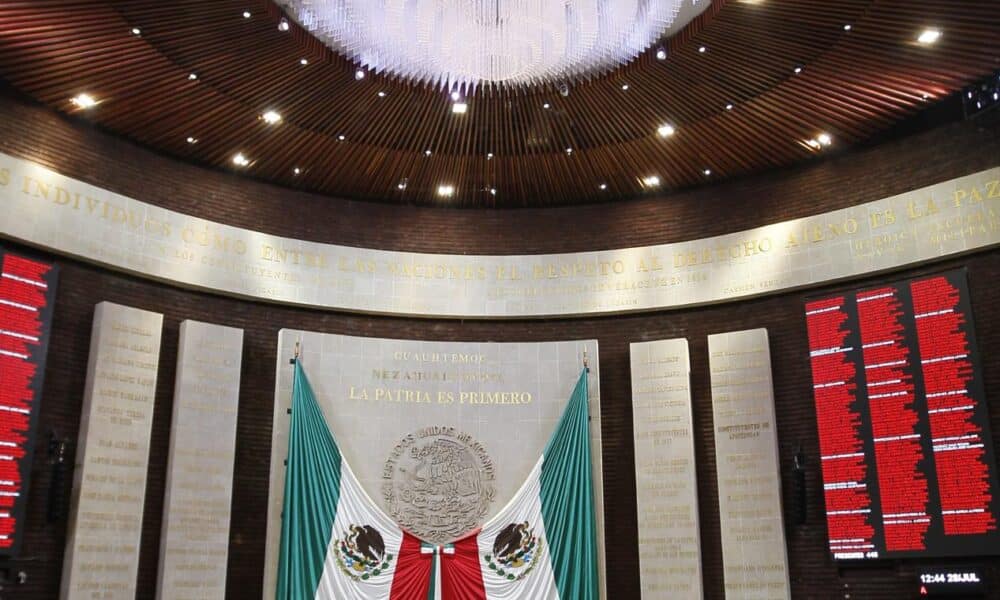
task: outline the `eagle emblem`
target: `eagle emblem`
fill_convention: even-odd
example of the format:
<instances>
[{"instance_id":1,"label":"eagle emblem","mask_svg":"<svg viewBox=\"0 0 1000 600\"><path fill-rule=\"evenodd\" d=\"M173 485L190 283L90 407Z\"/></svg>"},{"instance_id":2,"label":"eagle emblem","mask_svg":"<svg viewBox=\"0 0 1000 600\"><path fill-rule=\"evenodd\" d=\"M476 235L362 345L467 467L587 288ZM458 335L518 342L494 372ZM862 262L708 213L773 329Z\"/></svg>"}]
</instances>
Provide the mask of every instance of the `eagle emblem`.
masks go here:
<instances>
[{"instance_id":1,"label":"eagle emblem","mask_svg":"<svg viewBox=\"0 0 1000 600\"><path fill-rule=\"evenodd\" d=\"M510 581L519 580L527 576L534 567L537 560L543 549L543 540L540 536L536 536L528 520L520 523L512 523L503 528L493 541L492 553L483 555L483 559L488 568L497 575Z\"/></svg>"},{"instance_id":2,"label":"eagle emblem","mask_svg":"<svg viewBox=\"0 0 1000 600\"><path fill-rule=\"evenodd\" d=\"M357 581L366 581L383 573L389 566L394 558L392 554L386 554L385 545L382 535L372 526L351 524L340 539L335 540L336 558L339 567L348 576Z\"/></svg>"}]
</instances>

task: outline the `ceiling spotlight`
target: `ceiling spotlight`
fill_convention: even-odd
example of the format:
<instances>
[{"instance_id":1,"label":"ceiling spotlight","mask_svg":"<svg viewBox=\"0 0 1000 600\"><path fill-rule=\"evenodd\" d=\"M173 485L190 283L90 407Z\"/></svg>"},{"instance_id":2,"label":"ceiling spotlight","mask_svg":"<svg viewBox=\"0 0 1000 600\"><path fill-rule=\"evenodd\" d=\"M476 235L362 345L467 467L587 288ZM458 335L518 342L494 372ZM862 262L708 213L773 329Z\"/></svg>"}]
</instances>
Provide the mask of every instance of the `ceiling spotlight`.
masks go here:
<instances>
[{"instance_id":1,"label":"ceiling spotlight","mask_svg":"<svg viewBox=\"0 0 1000 600\"><path fill-rule=\"evenodd\" d=\"M830 146L832 143L832 138L829 134L825 133L821 133L817 138L820 143L825 146Z\"/></svg>"},{"instance_id":2,"label":"ceiling spotlight","mask_svg":"<svg viewBox=\"0 0 1000 600\"><path fill-rule=\"evenodd\" d=\"M494 158L494 154L492 152L488 152L486 156L487 160L491 160Z\"/></svg>"},{"instance_id":3,"label":"ceiling spotlight","mask_svg":"<svg viewBox=\"0 0 1000 600\"><path fill-rule=\"evenodd\" d=\"M397 189L401 191L406 189L408 185L408 179L404 177L397 185Z\"/></svg>"},{"instance_id":4,"label":"ceiling spotlight","mask_svg":"<svg viewBox=\"0 0 1000 600\"><path fill-rule=\"evenodd\" d=\"M278 30L282 32L286 32L290 30L290 25L287 19L283 17L280 20L278 24Z\"/></svg>"},{"instance_id":5,"label":"ceiling spotlight","mask_svg":"<svg viewBox=\"0 0 1000 600\"><path fill-rule=\"evenodd\" d=\"M851 31L852 29L852 25L850 24L845 24L842 28L846 31Z\"/></svg>"},{"instance_id":6,"label":"ceiling spotlight","mask_svg":"<svg viewBox=\"0 0 1000 600\"><path fill-rule=\"evenodd\" d=\"M565 82L561 82L558 86L559 93L564 97L566 97L570 94L570 90L569 85Z\"/></svg>"},{"instance_id":7,"label":"ceiling spotlight","mask_svg":"<svg viewBox=\"0 0 1000 600\"><path fill-rule=\"evenodd\" d=\"M309 62L307 58L301 58L299 62L300 62L300 65L304 66L308 65L308 61Z\"/></svg>"},{"instance_id":8,"label":"ceiling spotlight","mask_svg":"<svg viewBox=\"0 0 1000 600\"><path fill-rule=\"evenodd\" d=\"M794 73L797 74L801 73L803 69L803 67L799 66L795 66L795 67L793 70Z\"/></svg>"},{"instance_id":9,"label":"ceiling spotlight","mask_svg":"<svg viewBox=\"0 0 1000 600\"><path fill-rule=\"evenodd\" d=\"M451 100L455 102L459 101L461 99L461 95L459 91L455 90L450 93Z\"/></svg>"},{"instance_id":10,"label":"ceiling spotlight","mask_svg":"<svg viewBox=\"0 0 1000 600\"><path fill-rule=\"evenodd\" d=\"M342 134L341 134L339 135L338 136L338 140L342 142L346 140L346 136Z\"/></svg>"},{"instance_id":11,"label":"ceiling spotlight","mask_svg":"<svg viewBox=\"0 0 1000 600\"><path fill-rule=\"evenodd\" d=\"M704 168L703 174L706 176L710 176L712 172L711 169L706 168L705 170Z\"/></svg>"},{"instance_id":12,"label":"ceiling spotlight","mask_svg":"<svg viewBox=\"0 0 1000 600\"><path fill-rule=\"evenodd\" d=\"M547 102L543 104L543 108L546 109L548 109L552 106Z\"/></svg>"},{"instance_id":13,"label":"ceiling spotlight","mask_svg":"<svg viewBox=\"0 0 1000 600\"><path fill-rule=\"evenodd\" d=\"M198 75L195 73L193 72L188 75L188 80L189 80L193 81L198 79Z\"/></svg>"},{"instance_id":14,"label":"ceiling spotlight","mask_svg":"<svg viewBox=\"0 0 1000 600\"><path fill-rule=\"evenodd\" d=\"M667 57L667 51L664 47L660 46L662 47L657 48L656 53L655 55L658 60L665 60Z\"/></svg>"},{"instance_id":15,"label":"ceiling spotlight","mask_svg":"<svg viewBox=\"0 0 1000 600\"><path fill-rule=\"evenodd\" d=\"M922 93L921 96L922 100L926 100L925 101L929 98L929 94L925 93Z\"/></svg>"},{"instance_id":16,"label":"ceiling spotlight","mask_svg":"<svg viewBox=\"0 0 1000 600\"><path fill-rule=\"evenodd\" d=\"M131 33L136 36L141 36L142 33L141 29L137 27L133 27L132 29L131 27Z\"/></svg>"},{"instance_id":17,"label":"ceiling spotlight","mask_svg":"<svg viewBox=\"0 0 1000 600\"><path fill-rule=\"evenodd\" d=\"M260 118L268 124L273 125L280 123L282 120L282 116L274 110L268 110L262 114Z\"/></svg>"},{"instance_id":18,"label":"ceiling spotlight","mask_svg":"<svg viewBox=\"0 0 1000 600\"><path fill-rule=\"evenodd\" d=\"M676 131L674 127L669 124L664 124L657 128L657 132L660 137L668 137L674 135Z\"/></svg>"},{"instance_id":19,"label":"ceiling spotlight","mask_svg":"<svg viewBox=\"0 0 1000 600\"><path fill-rule=\"evenodd\" d=\"M917 40L920 44L929 45L938 41L942 34L941 30L930 28L920 33Z\"/></svg>"},{"instance_id":20,"label":"ceiling spotlight","mask_svg":"<svg viewBox=\"0 0 1000 600\"><path fill-rule=\"evenodd\" d=\"M468 107L467 103L463 102L455 102L452 106L452 112L455 114L466 114Z\"/></svg>"},{"instance_id":21,"label":"ceiling spotlight","mask_svg":"<svg viewBox=\"0 0 1000 600\"><path fill-rule=\"evenodd\" d=\"M815 149L820 149L821 145L819 141L815 139L811 139L806 141L806 143L810 148Z\"/></svg>"},{"instance_id":22,"label":"ceiling spotlight","mask_svg":"<svg viewBox=\"0 0 1000 600\"><path fill-rule=\"evenodd\" d=\"M565 148L565 152L567 155L571 155L573 151L574 150L570 147Z\"/></svg>"},{"instance_id":23,"label":"ceiling spotlight","mask_svg":"<svg viewBox=\"0 0 1000 600\"><path fill-rule=\"evenodd\" d=\"M294 175L300 175L302 171L299 167L295 167L293 170Z\"/></svg>"},{"instance_id":24,"label":"ceiling spotlight","mask_svg":"<svg viewBox=\"0 0 1000 600\"><path fill-rule=\"evenodd\" d=\"M193 144L197 143L198 139L192 136L188 136L186 139L187 143L192 144Z\"/></svg>"},{"instance_id":25,"label":"ceiling spotlight","mask_svg":"<svg viewBox=\"0 0 1000 600\"><path fill-rule=\"evenodd\" d=\"M698 52L700 53L704 53L707 51L707 47L705 46L701 46L698 48Z\"/></svg>"},{"instance_id":26,"label":"ceiling spotlight","mask_svg":"<svg viewBox=\"0 0 1000 600\"><path fill-rule=\"evenodd\" d=\"M432 155L432 151L431 149L427 149L426 151L425 149L424 155L428 157Z\"/></svg>"},{"instance_id":27,"label":"ceiling spotlight","mask_svg":"<svg viewBox=\"0 0 1000 600\"><path fill-rule=\"evenodd\" d=\"M383 98L386 97L387 93L384 91L379 91L377 94L379 98Z\"/></svg>"},{"instance_id":28,"label":"ceiling spotlight","mask_svg":"<svg viewBox=\"0 0 1000 600\"><path fill-rule=\"evenodd\" d=\"M732 110L734 107L735 106L731 103L728 103L725 107L726 110Z\"/></svg>"},{"instance_id":29,"label":"ceiling spotlight","mask_svg":"<svg viewBox=\"0 0 1000 600\"><path fill-rule=\"evenodd\" d=\"M246 158L244 154L238 153L233 156L232 161L236 166L244 167L249 165L250 161Z\"/></svg>"},{"instance_id":30,"label":"ceiling spotlight","mask_svg":"<svg viewBox=\"0 0 1000 600\"><path fill-rule=\"evenodd\" d=\"M355 76L354 74L355 79L359 81L365 78L366 74L364 70L360 69L359 69L355 71Z\"/></svg>"},{"instance_id":31,"label":"ceiling spotlight","mask_svg":"<svg viewBox=\"0 0 1000 600\"><path fill-rule=\"evenodd\" d=\"M490 194L494 196L495 196L497 192L496 188L490 188L489 191Z\"/></svg>"},{"instance_id":32,"label":"ceiling spotlight","mask_svg":"<svg viewBox=\"0 0 1000 600\"><path fill-rule=\"evenodd\" d=\"M455 190L453 185L439 185L437 189L437 195L444 197L451 197L454 193Z\"/></svg>"},{"instance_id":33,"label":"ceiling spotlight","mask_svg":"<svg viewBox=\"0 0 1000 600\"><path fill-rule=\"evenodd\" d=\"M601 191L606 190L608 186L607 185L606 183L602 183L598 186Z\"/></svg>"},{"instance_id":34,"label":"ceiling spotlight","mask_svg":"<svg viewBox=\"0 0 1000 600\"><path fill-rule=\"evenodd\" d=\"M96 105L99 102L87 93L81 93L71 99L71 102L79 108L84 109L89 109Z\"/></svg>"},{"instance_id":35,"label":"ceiling spotlight","mask_svg":"<svg viewBox=\"0 0 1000 600\"><path fill-rule=\"evenodd\" d=\"M242 16L247 19L251 18L252 15L250 11L243 11Z\"/></svg>"},{"instance_id":36,"label":"ceiling spotlight","mask_svg":"<svg viewBox=\"0 0 1000 600\"><path fill-rule=\"evenodd\" d=\"M627 91L629 89L629 85L626 83L621 86L621 88L623 91Z\"/></svg>"},{"instance_id":37,"label":"ceiling spotlight","mask_svg":"<svg viewBox=\"0 0 1000 600\"><path fill-rule=\"evenodd\" d=\"M646 187L650 188L659 186L661 182L659 177L655 175L645 176L647 177L642 178L642 184Z\"/></svg>"}]
</instances>

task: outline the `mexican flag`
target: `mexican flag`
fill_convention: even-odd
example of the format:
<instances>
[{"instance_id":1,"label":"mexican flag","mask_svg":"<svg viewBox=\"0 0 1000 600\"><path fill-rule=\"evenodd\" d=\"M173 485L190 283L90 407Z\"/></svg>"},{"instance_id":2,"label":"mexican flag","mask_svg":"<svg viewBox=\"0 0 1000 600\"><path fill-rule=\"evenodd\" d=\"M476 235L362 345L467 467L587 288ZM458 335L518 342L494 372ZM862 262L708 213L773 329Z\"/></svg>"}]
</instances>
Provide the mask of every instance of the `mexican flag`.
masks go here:
<instances>
[{"instance_id":1,"label":"mexican flag","mask_svg":"<svg viewBox=\"0 0 1000 600\"><path fill-rule=\"evenodd\" d=\"M599 596L593 492L591 473L587 373L584 369L554 433L525 483L508 505L479 530L449 544L431 545L402 530L367 496L343 458L321 412L300 361L296 359L286 476L277 593L278 600L434 600L547 600L551 599L598 600Z\"/></svg>"}]
</instances>

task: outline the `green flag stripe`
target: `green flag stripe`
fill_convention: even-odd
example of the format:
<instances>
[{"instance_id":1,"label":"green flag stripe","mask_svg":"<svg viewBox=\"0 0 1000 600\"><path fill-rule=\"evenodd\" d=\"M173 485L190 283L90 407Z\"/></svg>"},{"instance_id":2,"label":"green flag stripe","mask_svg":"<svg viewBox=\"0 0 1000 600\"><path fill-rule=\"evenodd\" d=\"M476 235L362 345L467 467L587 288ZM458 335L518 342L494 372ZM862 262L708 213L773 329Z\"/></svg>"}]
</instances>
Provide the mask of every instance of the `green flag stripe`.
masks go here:
<instances>
[{"instance_id":1,"label":"green flag stripe","mask_svg":"<svg viewBox=\"0 0 1000 600\"><path fill-rule=\"evenodd\" d=\"M557 428L546 447L540 476L542 512L555 581L561 598L565 600L597 600L599 596L596 535L589 435L589 416L587 370L583 370Z\"/></svg>"},{"instance_id":2,"label":"green flag stripe","mask_svg":"<svg viewBox=\"0 0 1000 600\"><path fill-rule=\"evenodd\" d=\"M283 510L276 599L281 600L305 600L314 598L321 578L340 494L341 456L300 362L295 360L294 375Z\"/></svg>"}]
</instances>

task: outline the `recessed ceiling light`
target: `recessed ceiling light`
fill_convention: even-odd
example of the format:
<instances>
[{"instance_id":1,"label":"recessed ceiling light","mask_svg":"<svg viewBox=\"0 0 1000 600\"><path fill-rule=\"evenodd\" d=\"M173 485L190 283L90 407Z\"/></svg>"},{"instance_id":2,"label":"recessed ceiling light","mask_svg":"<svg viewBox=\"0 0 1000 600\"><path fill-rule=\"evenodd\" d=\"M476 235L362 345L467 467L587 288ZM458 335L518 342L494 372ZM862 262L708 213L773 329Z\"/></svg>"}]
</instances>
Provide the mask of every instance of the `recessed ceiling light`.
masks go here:
<instances>
[{"instance_id":1,"label":"recessed ceiling light","mask_svg":"<svg viewBox=\"0 0 1000 600\"><path fill-rule=\"evenodd\" d=\"M131 33L136 36L141 36L142 33L141 29L137 27L133 27L132 29L131 27Z\"/></svg>"},{"instance_id":2,"label":"recessed ceiling light","mask_svg":"<svg viewBox=\"0 0 1000 600\"><path fill-rule=\"evenodd\" d=\"M432 151L431 149L427 149L426 151L425 149L424 155L428 157L432 155Z\"/></svg>"},{"instance_id":3,"label":"recessed ceiling light","mask_svg":"<svg viewBox=\"0 0 1000 600\"><path fill-rule=\"evenodd\" d=\"M406 189L408 185L408 179L404 177L397 185L397 189L402 191Z\"/></svg>"},{"instance_id":4,"label":"recessed ceiling light","mask_svg":"<svg viewBox=\"0 0 1000 600\"><path fill-rule=\"evenodd\" d=\"M726 110L732 110L734 107L735 106L731 103L728 103L725 107Z\"/></svg>"},{"instance_id":5,"label":"recessed ceiling light","mask_svg":"<svg viewBox=\"0 0 1000 600\"><path fill-rule=\"evenodd\" d=\"M198 139L192 136L188 136L186 139L187 143L192 144L198 143Z\"/></svg>"},{"instance_id":6,"label":"recessed ceiling light","mask_svg":"<svg viewBox=\"0 0 1000 600\"><path fill-rule=\"evenodd\" d=\"M665 48L661 46L656 50L656 54L655 55L658 60L665 60L667 57L667 52Z\"/></svg>"},{"instance_id":7,"label":"recessed ceiling light","mask_svg":"<svg viewBox=\"0 0 1000 600\"><path fill-rule=\"evenodd\" d=\"M926 100L929 98L929 94L925 93L922 93L921 96L922 100Z\"/></svg>"},{"instance_id":8,"label":"recessed ceiling light","mask_svg":"<svg viewBox=\"0 0 1000 600\"><path fill-rule=\"evenodd\" d=\"M250 11L243 11L242 16L247 19L251 18L252 15Z\"/></svg>"},{"instance_id":9,"label":"recessed ceiling light","mask_svg":"<svg viewBox=\"0 0 1000 600\"><path fill-rule=\"evenodd\" d=\"M264 120L267 124L274 125L280 123L282 120L282 116L277 112L273 110L268 110L261 115L261 119Z\"/></svg>"},{"instance_id":10,"label":"recessed ceiling light","mask_svg":"<svg viewBox=\"0 0 1000 600\"><path fill-rule=\"evenodd\" d=\"M86 93L81 93L71 99L71 102L78 107L82 109L88 109L96 105L98 101L90 95Z\"/></svg>"},{"instance_id":11,"label":"recessed ceiling light","mask_svg":"<svg viewBox=\"0 0 1000 600\"><path fill-rule=\"evenodd\" d=\"M918 42L922 44L929 45L938 41L942 34L941 30L929 28L921 32L917 39Z\"/></svg>"},{"instance_id":12,"label":"recessed ceiling light","mask_svg":"<svg viewBox=\"0 0 1000 600\"><path fill-rule=\"evenodd\" d=\"M650 175L652 176L647 176L642 178L642 184L646 187L658 187L661 182L659 177L655 175Z\"/></svg>"},{"instance_id":13,"label":"recessed ceiling light","mask_svg":"<svg viewBox=\"0 0 1000 600\"><path fill-rule=\"evenodd\" d=\"M706 176L710 176L712 172L711 169L706 168L705 170L704 168L703 174Z\"/></svg>"},{"instance_id":14,"label":"recessed ceiling light","mask_svg":"<svg viewBox=\"0 0 1000 600\"><path fill-rule=\"evenodd\" d=\"M461 99L461 95L459 91L455 90L450 93L450 98L451 96L452 101L456 102L460 100Z\"/></svg>"},{"instance_id":15,"label":"recessed ceiling light","mask_svg":"<svg viewBox=\"0 0 1000 600\"><path fill-rule=\"evenodd\" d=\"M852 25L850 24L845 24L842 28L846 31L851 31L852 29Z\"/></svg>"},{"instance_id":16,"label":"recessed ceiling light","mask_svg":"<svg viewBox=\"0 0 1000 600\"><path fill-rule=\"evenodd\" d=\"M338 135L338 140L342 142L346 140L346 136L342 134L340 135Z\"/></svg>"},{"instance_id":17,"label":"recessed ceiling light","mask_svg":"<svg viewBox=\"0 0 1000 600\"><path fill-rule=\"evenodd\" d=\"M497 192L496 188L490 188L489 191L491 195L495 196Z\"/></svg>"},{"instance_id":18,"label":"recessed ceiling light","mask_svg":"<svg viewBox=\"0 0 1000 600\"><path fill-rule=\"evenodd\" d=\"M606 190L608 186L607 185L606 183L602 183L598 186L601 191Z\"/></svg>"},{"instance_id":19,"label":"recessed ceiling light","mask_svg":"<svg viewBox=\"0 0 1000 600\"><path fill-rule=\"evenodd\" d=\"M299 167L295 167L293 170L294 175L300 175L302 171Z\"/></svg>"},{"instance_id":20,"label":"recessed ceiling light","mask_svg":"<svg viewBox=\"0 0 1000 600\"><path fill-rule=\"evenodd\" d=\"M804 68L800 66L796 66L793 70L794 73L797 74L801 73L803 69Z\"/></svg>"},{"instance_id":21,"label":"recessed ceiling light","mask_svg":"<svg viewBox=\"0 0 1000 600\"><path fill-rule=\"evenodd\" d=\"M817 149L821 148L821 145L819 141L815 139L810 139L806 141L806 143L810 148Z\"/></svg>"},{"instance_id":22,"label":"recessed ceiling light","mask_svg":"<svg viewBox=\"0 0 1000 600\"><path fill-rule=\"evenodd\" d=\"M628 90L630 86L626 83L627 84L622 84L621 88L623 91L627 91Z\"/></svg>"},{"instance_id":23,"label":"recessed ceiling light","mask_svg":"<svg viewBox=\"0 0 1000 600\"><path fill-rule=\"evenodd\" d=\"M304 66L308 65L309 62L307 58L301 58L299 62L300 62L300 64Z\"/></svg>"},{"instance_id":24,"label":"recessed ceiling light","mask_svg":"<svg viewBox=\"0 0 1000 600\"><path fill-rule=\"evenodd\" d=\"M289 31L290 25L287 19L283 17L280 20L278 24L278 30L284 32Z\"/></svg>"},{"instance_id":25,"label":"recessed ceiling light","mask_svg":"<svg viewBox=\"0 0 1000 600\"><path fill-rule=\"evenodd\" d=\"M832 144L832 138L829 134L825 133L821 133L816 139L824 146L828 146Z\"/></svg>"},{"instance_id":26,"label":"recessed ceiling light","mask_svg":"<svg viewBox=\"0 0 1000 600\"><path fill-rule=\"evenodd\" d=\"M543 106L544 109L549 109L551 105L548 103L544 103Z\"/></svg>"},{"instance_id":27,"label":"recessed ceiling light","mask_svg":"<svg viewBox=\"0 0 1000 600\"><path fill-rule=\"evenodd\" d=\"M366 74L364 70L360 69L359 69L355 71L355 79L360 81L361 80L365 78Z\"/></svg>"},{"instance_id":28,"label":"recessed ceiling light","mask_svg":"<svg viewBox=\"0 0 1000 600\"><path fill-rule=\"evenodd\" d=\"M664 124L658 127L657 132L660 137L668 137L674 135L676 131L673 125L668 124Z\"/></svg>"},{"instance_id":29,"label":"recessed ceiling light","mask_svg":"<svg viewBox=\"0 0 1000 600\"><path fill-rule=\"evenodd\" d=\"M494 154L492 152L488 152L486 156L487 160L491 160L494 158Z\"/></svg>"},{"instance_id":30,"label":"recessed ceiling light","mask_svg":"<svg viewBox=\"0 0 1000 600\"><path fill-rule=\"evenodd\" d=\"M698 52L700 53L704 53L707 51L707 47L705 46L701 46L698 48Z\"/></svg>"},{"instance_id":31,"label":"recessed ceiling light","mask_svg":"<svg viewBox=\"0 0 1000 600\"><path fill-rule=\"evenodd\" d=\"M237 166L244 167L249 165L250 163L249 159L246 158L244 154L240 152L234 155L232 159L233 164Z\"/></svg>"},{"instance_id":32,"label":"recessed ceiling light","mask_svg":"<svg viewBox=\"0 0 1000 600\"><path fill-rule=\"evenodd\" d=\"M437 195L444 197L451 197L454 193L455 190L453 185L439 185L437 189Z\"/></svg>"},{"instance_id":33,"label":"recessed ceiling light","mask_svg":"<svg viewBox=\"0 0 1000 600\"><path fill-rule=\"evenodd\" d=\"M387 93L384 91L379 91L377 94L379 98L383 98L386 97Z\"/></svg>"},{"instance_id":34,"label":"recessed ceiling light","mask_svg":"<svg viewBox=\"0 0 1000 600\"><path fill-rule=\"evenodd\" d=\"M573 150L570 146L565 149L565 153L568 155L572 154Z\"/></svg>"},{"instance_id":35,"label":"recessed ceiling light","mask_svg":"<svg viewBox=\"0 0 1000 600\"><path fill-rule=\"evenodd\" d=\"M455 114L464 114L467 112L468 106L465 102L455 102L452 106L452 112Z\"/></svg>"}]
</instances>

